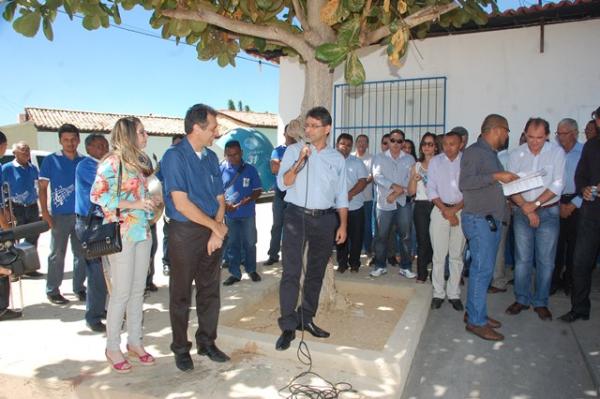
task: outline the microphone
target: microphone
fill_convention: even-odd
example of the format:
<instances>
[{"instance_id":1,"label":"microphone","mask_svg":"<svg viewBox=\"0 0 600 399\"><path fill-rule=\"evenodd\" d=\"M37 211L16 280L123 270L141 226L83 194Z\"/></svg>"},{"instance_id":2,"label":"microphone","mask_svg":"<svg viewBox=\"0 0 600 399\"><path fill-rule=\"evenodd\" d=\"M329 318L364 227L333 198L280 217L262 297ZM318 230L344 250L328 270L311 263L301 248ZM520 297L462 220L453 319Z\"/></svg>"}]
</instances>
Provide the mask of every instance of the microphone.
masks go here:
<instances>
[{"instance_id":1,"label":"microphone","mask_svg":"<svg viewBox=\"0 0 600 399\"><path fill-rule=\"evenodd\" d=\"M304 167L305 167L308 162L309 158L309 155L307 155L301 162L297 169L296 168L298 174ZM310 150L310 142L308 141L304 141L304 145L302 150L301 151L305 148L309 150Z\"/></svg>"},{"instance_id":2,"label":"microphone","mask_svg":"<svg viewBox=\"0 0 600 399\"><path fill-rule=\"evenodd\" d=\"M25 237L40 234L49 230L49 224L45 221L40 221L31 223L14 227L6 230L0 231L0 241L14 241L25 238Z\"/></svg>"}]
</instances>

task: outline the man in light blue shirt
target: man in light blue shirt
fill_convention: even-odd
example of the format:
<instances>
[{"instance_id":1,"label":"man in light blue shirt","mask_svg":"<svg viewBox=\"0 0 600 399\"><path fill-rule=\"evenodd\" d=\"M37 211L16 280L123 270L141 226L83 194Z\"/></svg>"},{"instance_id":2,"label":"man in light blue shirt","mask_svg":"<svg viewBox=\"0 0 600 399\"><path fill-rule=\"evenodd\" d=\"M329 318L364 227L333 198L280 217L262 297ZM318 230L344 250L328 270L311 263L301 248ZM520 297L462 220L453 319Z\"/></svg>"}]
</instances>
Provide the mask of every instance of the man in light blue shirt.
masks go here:
<instances>
[{"instance_id":1,"label":"man in light blue shirt","mask_svg":"<svg viewBox=\"0 0 600 399\"><path fill-rule=\"evenodd\" d=\"M338 151L345 157L346 175L349 201L347 238L346 242L342 244L338 244L336 252L338 265L337 271L341 273L345 272L349 266L352 272L358 272L360 265L360 257L363 241L365 225L364 221L365 217L363 208L364 200L364 191L367 186L367 181L369 174L362 160L350 154L353 143L353 137L347 133L343 133L336 139Z\"/></svg>"},{"instance_id":2,"label":"man in light blue shirt","mask_svg":"<svg viewBox=\"0 0 600 399\"><path fill-rule=\"evenodd\" d=\"M375 241L375 269L369 274L373 277L377 277L387 273L386 262L386 247L390 228L395 225L400 238L401 267L399 273L406 278L415 278L416 274L411 271L412 260L408 250L410 242L410 234L412 223L412 209L409 204L410 198L406 196L410 172L415 160L412 156L403 152L400 148L404 142L404 132L396 128L389 135L389 149L377 155L373 161L373 179L375 184L377 200L376 204L377 230Z\"/></svg>"},{"instance_id":3,"label":"man in light blue shirt","mask_svg":"<svg viewBox=\"0 0 600 399\"><path fill-rule=\"evenodd\" d=\"M58 131L59 141L63 149L46 157L41 166L39 184L39 193L42 217L49 225L51 229L51 250L48 260L48 269L46 289L46 293L50 302L56 304L65 304L69 302L60 292L64 271L64 260L68 242L70 238L74 261L73 270L73 291L81 302L86 300L86 292L84 284L86 276L86 263L81 244L75 233L75 174L76 166L84 157L77 152L77 148L80 142L79 130L76 126L69 124L63 124ZM48 186L50 186L51 214L48 208Z\"/></svg>"},{"instance_id":4,"label":"man in light blue shirt","mask_svg":"<svg viewBox=\"0 0 600 399\"><path fill-rule=\"evenodd\" d=\"M576 194L575 183L575 171L582 154L583 144L577 141L578 133L578 126L576 120L569 118L565 118L558 123L556 134L558 142L565 152L565 162L564 187L560 199L560 227L555 261L555 265L550 292L550 296L562 288L568 296L573 284L572 280L573 260L577 236L579 217L579 209L582 204L582 196Z\"/></svg>"},{"instance_id":5,"label":"man in light blue shirt","mask_svg":"<svg viewBox=\"0 0 600 399\"><path fill-rule=\"evenodd\" d=\"M550 132L548 122L540 118L530 118L525 127L526 143L511 151L508 164L508 170L519 175L543 171L543 186L512 195L514 222L515 248L516 259L514 277L515 302L507 308L506 313L514 316L532 305L540 320L552 320L552 315L548 308L548 299L554 266L559 227L559 199L564 187L565 154L562 148L553 142L548 141ZM532 278L534 257L536 262L535 269L535 293L532 293Z\"/></svg>"},{"instance_id":6,"label":"man in light blue shirt","mask_svg":"<svg viewBox=\"0 0 600 399\"><path fill-rule=\"evenodd\" d=\"M329 337L329 333L319 328L312 320L317 313L319 296L326 267L334 243L339 244L345 242L347 231L348 197L345 162L344 157L336 150L327 145L332 122L330 113L324 107L316 107L308 111L305 122L305 133L309 144L296 143L288 147L282 160L277 180L278 187L286 193L285 200L287 204L285 212L284 223L282 259L283 270L280 286L280 308L281 316L278 321L282 334L277 341L276 350L287 350L295 336L295 329L306 330L314 336L321 338ZM303 301L296 311L299 295L300 279L304 268L305 270ZM303 266L304 250L308 245L307 264Z\"/></svg>"}]
</instances>

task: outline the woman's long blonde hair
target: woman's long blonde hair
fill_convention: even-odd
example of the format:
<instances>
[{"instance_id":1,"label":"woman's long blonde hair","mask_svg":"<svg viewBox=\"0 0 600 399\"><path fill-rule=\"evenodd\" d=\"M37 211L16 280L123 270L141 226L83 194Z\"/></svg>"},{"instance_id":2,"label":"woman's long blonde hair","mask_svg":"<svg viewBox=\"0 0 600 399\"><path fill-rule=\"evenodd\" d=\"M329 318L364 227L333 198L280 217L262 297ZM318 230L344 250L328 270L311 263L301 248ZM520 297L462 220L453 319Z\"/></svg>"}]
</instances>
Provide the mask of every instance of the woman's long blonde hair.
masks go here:
<instances>
[{"instance_id":1,"label":"woman's long blonde hair","mask_svg":"<svg viewBox=\"0 0 600 399\"><path fill-rule=\"evenodd\" d=\"M147 176L152 173L152 166L147 155L137 146L137 128L142 124L139 118L131 116L122 118L117 121L111 132L111 144L112 150L110 154L116 155L129 167Z\"/></svg>"}]
</instances>

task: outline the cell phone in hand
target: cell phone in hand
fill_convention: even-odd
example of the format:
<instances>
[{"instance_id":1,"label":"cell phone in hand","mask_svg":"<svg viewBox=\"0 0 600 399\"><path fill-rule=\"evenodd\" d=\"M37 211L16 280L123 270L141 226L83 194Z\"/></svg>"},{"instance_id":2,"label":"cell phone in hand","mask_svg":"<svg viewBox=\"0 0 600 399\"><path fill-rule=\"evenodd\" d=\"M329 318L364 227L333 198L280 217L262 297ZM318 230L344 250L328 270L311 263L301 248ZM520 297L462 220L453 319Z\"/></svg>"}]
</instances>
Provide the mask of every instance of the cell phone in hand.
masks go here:
<instances>
[{"instance_id":1,"label":"cell phone in hand","mask_svg":"<svg viewBox=\"0 0 600 399\"><path fill-rule=\"evenodd\" d=\"M491 215L486 215L485 218L491 231L493 232L497 231L497 225L495 220L493 216Z\"/></svg>"}]
</instances>

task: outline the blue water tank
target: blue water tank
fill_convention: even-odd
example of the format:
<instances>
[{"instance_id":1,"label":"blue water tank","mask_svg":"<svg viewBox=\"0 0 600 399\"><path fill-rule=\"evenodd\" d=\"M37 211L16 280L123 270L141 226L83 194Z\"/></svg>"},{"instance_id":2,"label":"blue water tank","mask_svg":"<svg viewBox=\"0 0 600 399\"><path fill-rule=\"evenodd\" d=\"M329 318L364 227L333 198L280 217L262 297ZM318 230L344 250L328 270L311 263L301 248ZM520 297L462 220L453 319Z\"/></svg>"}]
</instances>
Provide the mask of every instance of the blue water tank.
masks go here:
<instances>
[{"instance_id":1,"label":"blue water tank","mask_svg":"<svg viewBox=\"0 0 600 399\"><path fill-rule=\"evenodd\" d=\"M228 141L235 140L240 142L243 153L242 157L245 162L254 166L257 170L261 180L264 192L272 189L275 182L275 176L271 173L270 164L271 153L274 147L267 137L263 133L251 128L237 128L231 130L217 140L216 145L224 150L225 145Z\"/></svg>"}]
</instances>

